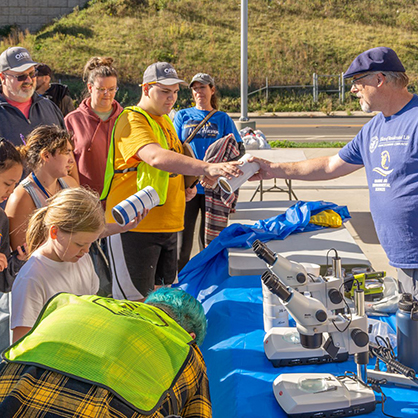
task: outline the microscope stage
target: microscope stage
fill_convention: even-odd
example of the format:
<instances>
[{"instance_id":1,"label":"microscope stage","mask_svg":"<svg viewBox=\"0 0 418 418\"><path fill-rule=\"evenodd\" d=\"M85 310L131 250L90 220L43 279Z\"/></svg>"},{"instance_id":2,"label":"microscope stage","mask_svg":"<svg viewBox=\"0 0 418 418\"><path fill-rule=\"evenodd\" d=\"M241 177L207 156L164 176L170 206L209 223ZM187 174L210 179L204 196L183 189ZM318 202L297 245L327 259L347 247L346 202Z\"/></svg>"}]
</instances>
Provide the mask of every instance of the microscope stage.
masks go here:
<instances>
[{"instance_id":1,"label":"microscope stage","mask_svg":"<svg viewBox=\"0 0 418 418\"><path fill-rule=\"evenodd\" d=\"M341 417L371 413L375 408L376 403L374 393L372 389L348 377L338 379L331 374L321 373L301 374L283 374L278 376L273 383L273 389L276 400L288 416L296 418L316 418Z\"/></svg>"}]
</instances>

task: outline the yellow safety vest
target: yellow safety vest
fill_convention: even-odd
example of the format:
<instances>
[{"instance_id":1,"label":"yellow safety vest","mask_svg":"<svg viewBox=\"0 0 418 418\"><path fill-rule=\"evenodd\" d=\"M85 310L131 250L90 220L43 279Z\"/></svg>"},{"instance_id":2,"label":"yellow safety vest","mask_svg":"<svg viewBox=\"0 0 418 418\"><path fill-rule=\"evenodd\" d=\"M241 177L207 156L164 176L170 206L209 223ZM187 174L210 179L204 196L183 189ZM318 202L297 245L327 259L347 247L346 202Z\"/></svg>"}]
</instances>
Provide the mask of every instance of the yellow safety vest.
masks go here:
<instances>
[{"instance_id":1,"label":"yellow safety vest","mask_svg":"<svg viewBox=\"0 0 418 418\"><path fill-rule=\"evenodd\" d=\"M119 172L115 170L115 142L114 135L117 124L121 116L125 113L131 111L139 113L145 116L153 131L157 139L160 146L165 149L169 149L166 137L160 125L153 119L142 109L136 106L131 106L124 109L118 117L112 130L111 141L109 148L105 173L103 190L100 199L105 200L110 192L111 184L115 174ZM152 186L158 194L160 201L159 205L162 205L166 202L169 179L169 173L165 171L155 168L142 161L136 168L129 169L126 171L132 171L136 169L137 173L137 192L147 186ZM167 115L163 115L172 126L174 132L175 129L170 118Z\"/></svg>"},{"instance_id":2,"label":"yellow safety vest","mask_svg":"<svg viewBox=\"0 0 418 418\"><path fill-rule=\"evenodd\" d=\"M190 345L193 340L189 334L169 316L160 309L143 303L117 300L95 296L76 296L65 292L55 296L46 304L31 331L3 353L3 358L10 362L38 365L74 378L98 385L107 389L121 398L140 413L149 414L157 410L176 381L193 350Z\"/></svg>"}]
</instances>

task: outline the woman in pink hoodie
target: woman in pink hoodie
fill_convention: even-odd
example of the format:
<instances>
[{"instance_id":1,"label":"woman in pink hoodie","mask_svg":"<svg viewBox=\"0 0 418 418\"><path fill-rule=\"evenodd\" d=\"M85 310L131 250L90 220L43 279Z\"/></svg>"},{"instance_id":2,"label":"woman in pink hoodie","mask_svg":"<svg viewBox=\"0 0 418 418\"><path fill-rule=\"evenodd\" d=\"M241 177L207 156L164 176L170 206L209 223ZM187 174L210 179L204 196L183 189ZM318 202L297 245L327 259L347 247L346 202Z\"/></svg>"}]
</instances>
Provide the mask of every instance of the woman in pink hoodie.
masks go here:
<instances>
[{"instance_id":1,"label":"woman in pink hoodie","mask_svg":"<svg viewBox=\"0 0 418 418\"><path fill-rule=\"evenodd\" d=\"M83 79L87 84L89 97L83 100L79 107L65 117L65 123L68 130L74 134L74 153L79 173L80 185L87 185L101 195L108 152L113 127L116 120L124 108L114 99L118 88L117 70L113 67L113 59L109 57L104 58L98 57L93 57L87 63L84 69Z\"/></svg>"}]
</instances>

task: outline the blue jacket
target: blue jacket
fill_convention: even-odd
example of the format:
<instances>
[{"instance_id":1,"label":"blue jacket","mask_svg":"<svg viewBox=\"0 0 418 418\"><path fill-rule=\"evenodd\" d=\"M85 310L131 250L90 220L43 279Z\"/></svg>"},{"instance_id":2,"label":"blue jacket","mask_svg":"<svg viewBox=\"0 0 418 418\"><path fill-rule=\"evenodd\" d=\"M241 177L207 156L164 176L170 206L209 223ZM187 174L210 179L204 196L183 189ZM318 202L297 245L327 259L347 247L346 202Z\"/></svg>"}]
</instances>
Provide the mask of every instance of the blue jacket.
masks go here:
<instances>
[{"instance_id":1,"label":"blue jacket","mask_svg":"<svg viewBox=\"0 0 418 418\"><path fill-rule=\"evenodd\" d=\"M32 130L41 125L56 125L65 129L65 126L62 113L56 105L51 101L35 93L32 97L33 101L29 111L29 118L26 118L24 114L17 108L8 103L3 95L0 94L0 136L10 141L17 146L23 144L22 135L25 139Z\"/></svg>"}]
</instances>

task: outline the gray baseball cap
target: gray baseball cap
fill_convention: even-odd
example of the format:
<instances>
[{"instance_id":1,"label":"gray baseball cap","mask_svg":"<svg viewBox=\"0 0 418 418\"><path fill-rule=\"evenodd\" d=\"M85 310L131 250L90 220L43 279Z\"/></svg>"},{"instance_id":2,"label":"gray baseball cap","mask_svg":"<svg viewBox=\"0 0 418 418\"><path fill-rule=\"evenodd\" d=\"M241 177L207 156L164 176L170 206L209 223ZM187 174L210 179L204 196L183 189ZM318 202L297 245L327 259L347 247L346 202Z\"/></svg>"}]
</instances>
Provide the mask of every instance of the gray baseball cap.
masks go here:
<instances>
[{"instance_id":1,"label":"gray baseball cap","mask_svg":"<svg viewBox=\"0 0 418 418\"><path fill-rule=\"evenodd\" d=\"M11 47L1 53L0 58L0 72L3 72L7 70L12 70L18 72L24 72L29 68L33 66L37 65L37 63L33 61L29 53L26 48L20 47Z\"/></svg>"},{"instance_id":2,"label":"gray baseball cap","mask_svg":"<svg viewBox=\"0 0 418 418\"><path fill-rule=\"evenodd\" d=\"M194 82L199 82L205 85L209 85L215 86L215 84L214 80L209 74L203 73L199 73L194 76L189 85L190 89L191 88Z\"/></svg>"},{"instance_id":3,"label":"gray baseball cap","mask_svg":"<svg viewBox=\"0 0 418 418\"><path fill-rule=\"evenodd\" d=\"M166 62L158 62L149 66L144 72L142 85L149 83L155 83L157 82L164 85L169 85L180 84L187 85L186 82L178 78L177 73L173 66Z\"/></svg>"}]
</instances>

